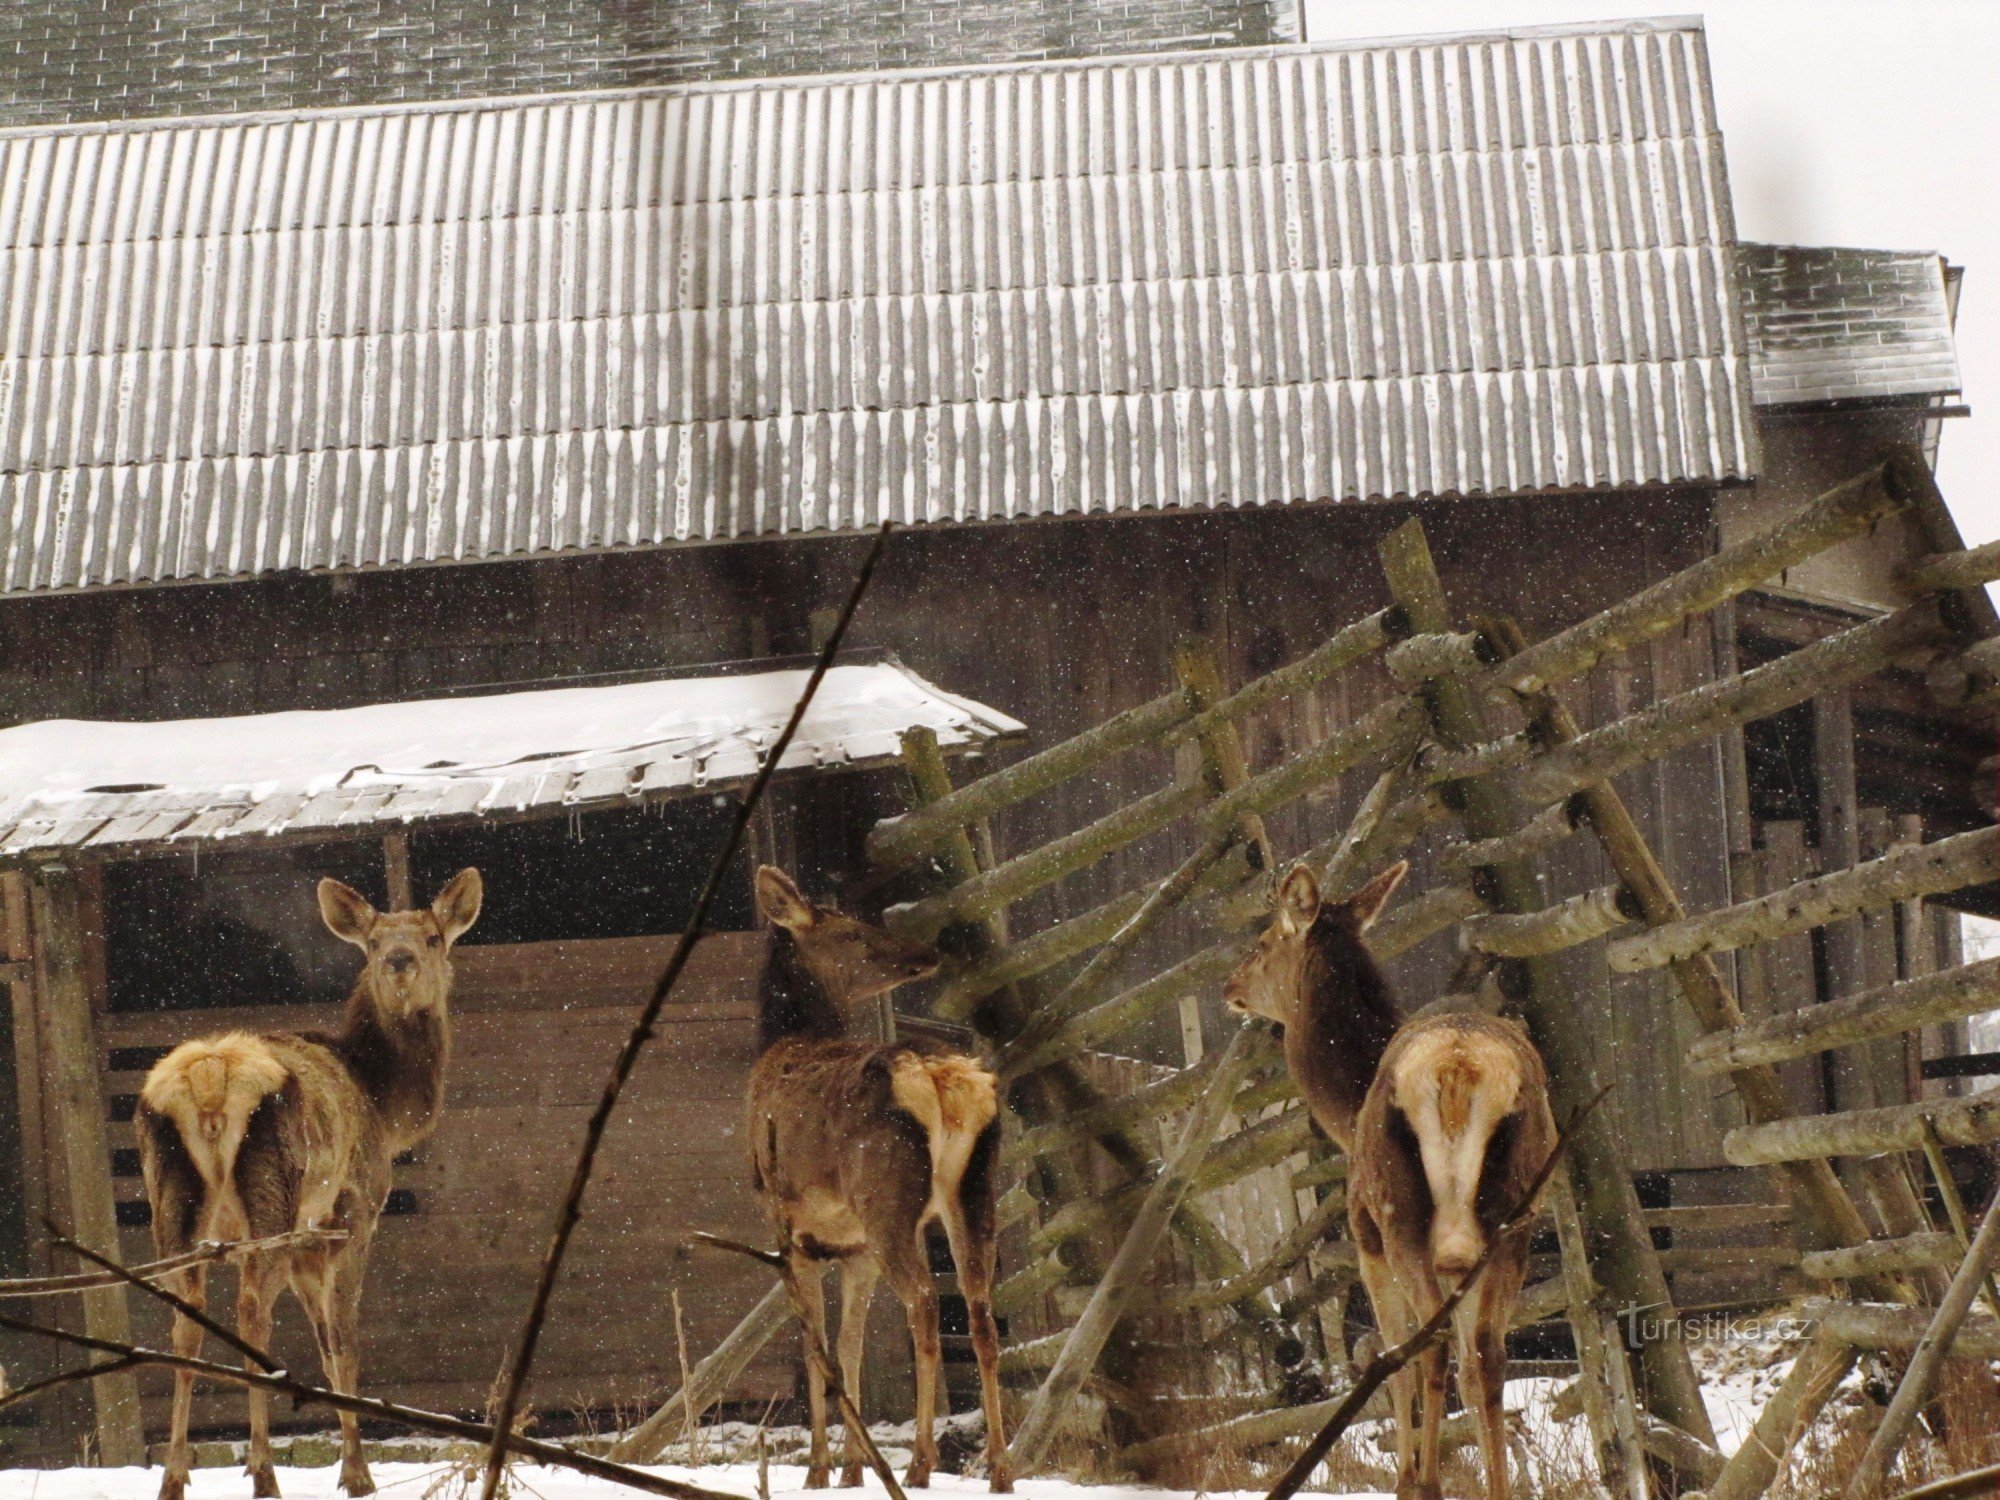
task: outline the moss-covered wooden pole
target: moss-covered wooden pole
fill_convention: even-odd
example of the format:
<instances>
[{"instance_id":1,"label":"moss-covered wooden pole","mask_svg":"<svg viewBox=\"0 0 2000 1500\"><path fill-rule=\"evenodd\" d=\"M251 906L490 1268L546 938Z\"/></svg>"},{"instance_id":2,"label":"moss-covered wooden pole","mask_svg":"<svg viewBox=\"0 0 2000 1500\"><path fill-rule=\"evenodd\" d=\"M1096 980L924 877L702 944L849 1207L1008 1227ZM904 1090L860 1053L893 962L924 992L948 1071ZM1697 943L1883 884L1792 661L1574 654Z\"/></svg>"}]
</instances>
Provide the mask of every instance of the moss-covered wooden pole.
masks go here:
<instances>
[{"instance_id":1,"label":"moss-covered wooden pole","mask_svg":"<svg viewBox=\"0 0 2000 1500\"><path fill-rule=\"evenodd\" d=\"M1856 1362L1857 1348L1845 1341L1822 1332L1801 1351L1779 1389L1765 1405L1751 1432L1706 1491L1706 1500L1758 1500L1771 1486L1791 1449L1822 1410Z\"/></svg>"},{"instance_id":2,"label":"moss-covered wooden pole","mask_svg":"<svg viewBox=\"0 0 2000 1500\"><path fill-rule=\"evenodd\" d=\"M1557 1227L1568 1313L1579 1367L1579 1386L1604 1488L1614 1500L1649 1500L1646 1457L1628 1379L1617 1379L1624 1356L1617 1333L1616 1308L1610 1305L1589 1263L1586 1243L1569 1183L1559 1178L1550 1185L1549 1205Z\"/></svg>"},{"instance_id":3,"label":"moss-covered wooden pole","mask_svg":"<svg viewBox=\"0 0 2000 1500\"><path fill-rule=\"evenodd\" d=\"M1963 1097L1819 1116L1802 1116L1733 1129L1724 1135L1723 1157L1733 1165L1754 1166L1801 1159L1876 1155L1890 1152L1923 1150L1928 1119L1946 1145L1981 1145L2000 1139L2000 1087Z\"/></svg>"},{"instance_id":4,"label":"moss-covered wooden pole","mask_svg":"<svg viewBox=\"0 0 2000 1500\"><path fill-rule=\"evenodd\" d=\"M1663 1314L1646 1325L1658 1335L1643 1342L1638 1352L1647 1405L1668 1422L1713 1445L1714 1433L1688 1352L1671 1317L1672 1295L1642 1218L1639 1203L1608 1118L1599 1112L1582 1119L1567 1166L1599 1279L1621 1306L1647 1307ZM1585 1038L1574 1022L1577 1006L1553 959L1532 956L1519 961L1525 979L1523 1007L1529 1028L1549 1067L1552 1102L1559 1116L1579 1113L1598 1092ZM1446 632L1454 628L1449 606L1420 522L1412 519L1383 539L1380 550L1391 593L1416 633ZM1449 747L1467 747L1489 738L1483 710L1465 681L1446 678L1428 684L1425 696L1435 736ZM1527 820L1512 793L1489 778L1463 783L1463 822L1469 836L1480 840L1516 833ZM1487 868L1496 908L1522 914L1544 905L1532 869L1514 861Z\"/></svg>"},{"instance_id":5,"label":"moss-covered wooden pole","mask_svg":"<svg viewBox=\"0 0 2000 1500\"><path fill-rule=\"evenodd\" d=\"M67 1230L79 1243L121 1261L106 1130L106 1107L85 962L86 904L76 870L50 862L36 867L29 877L40 1008L54 1071L50 1083L60 1121L69 1197ZM135 1375L126 1371L92 1381L99 1460L108 1467L143 1466L146 1454ZM129 1343L131 1334L126 1288L118 1285L82 1295L85 1330L91 1337Z\"/></svg>"}]
</instances>

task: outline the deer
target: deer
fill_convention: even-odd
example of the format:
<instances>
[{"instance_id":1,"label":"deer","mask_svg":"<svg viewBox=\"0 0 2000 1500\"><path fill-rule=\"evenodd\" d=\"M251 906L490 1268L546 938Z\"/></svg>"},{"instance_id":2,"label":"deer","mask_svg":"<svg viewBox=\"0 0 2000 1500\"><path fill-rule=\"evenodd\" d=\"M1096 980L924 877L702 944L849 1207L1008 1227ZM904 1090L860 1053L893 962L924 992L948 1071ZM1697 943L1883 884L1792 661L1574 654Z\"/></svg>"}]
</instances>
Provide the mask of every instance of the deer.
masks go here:
<instances>
[{"instance_id":1,"label":"deer","mask_svg":"<svg viewBox=\"0 0 2000 1500\"><path fill-rule=\"evenodd\" d=\"M927 1485L938 1458L934 1432L940 1364L939 1301L924 1242L928 1225L942 1223L967 1305L986 1427L985 1458L992 1493L1012 1492L999 1381L999 1333L991 1302L996 1260L995 1184L1000 1140L998 1080L973 1056L906 1043L860 1039L857 1023L867 1003L936 972L940 959L934 949L807 899L787 873L766 864L753 877L757 906L771 926L760 986L759 1051L747 1087L752 1176L771 1213L782 1252L800 1290L810 1336L826 1346L821 1272L829 1260L841 1268L838 1364L845 1389L858 1401L868 1305L881 1278L903 1303L915 1353L916 1435L904 1484ZM807 1391L811 1433L807 1488L825 1488L830 1478L824 1381L809 1358ZM862 1459L852 1424L846 1431L842 1487L861 1485Z\"/></svg>"},{"instance_id":2,"label":"deer","mask_svg":"<svg viewBox=\"0 0 2000 1500\"><path fill-rule=\"evenodd\" d=\"M479 914L484 890L479 872L469 867L452 878L425 909L379 912L355 889L328 877L317 884L318 909L331 934L361 949L366 963L346 1001L337 1033L228 1031L182 1043L153 1065L139 1094L135 1122L155 1247L163 1259L207 1241L261 1239L316 1228L345 1238L250 1255L240 1265L237 1330L252 1347L265 1349L279 1292L288 1286L312 1326L327 1382L338 1393L357 1394L359 1302L370 1244L390 1191L392 1159L430 1134L441 1115L450 1038L451 951ZM188 1435L193 1373L175 1372L171 1437L159 1500L184 1500L190 1473ZM250 1389L248 1470L256 1498L279 1495L270 1449L268 1393ZM342 1411L341 1487L352 1497L375 1491L354 1414ZM206 1265L174 1271L166 1286L197 1310L206 1310ZM174 1353L191 1358L201 1351L202 1327L177 1312L172 1335Z\"/></svg>"},{"instance_id":3,"label":"deer","mask_svg":"<svg viewBox=\"0 0 2000 1500\"><path fill-rule=\"evenodd\" d=\"M1225 983L1224 1002L1235 1011L1264 1017L1282 1026L1284 1058L1314 1121L1349 1156L1348 1215L1362 1279L1386 1341L1397 1345L1415 1334L1466 1276L1485 1263L1452 1318L1461 1395L1476 1417L1488 1500L1508 1500L1509 1480L1502 1396L1506 1370L1505 1335L1528 1268L1527 1236L1514 1232L1493 1243L1507 1217L1532 1206L1524 1202L1557 1143L1543 1059L1521 1026L1497 1015L1444 1012L1405 1021L1392 988L1366 946L1365 935L1409 871L1400 861L1343 900L1324 900L1311 865L1295 864L1276 889L1271 920ZM1399 1500L1441 1500L1438 1453L1448 1368L1447 1350L1438 1343L1390 1380L1396 1427Z\"/></svg>"}]
</instances>

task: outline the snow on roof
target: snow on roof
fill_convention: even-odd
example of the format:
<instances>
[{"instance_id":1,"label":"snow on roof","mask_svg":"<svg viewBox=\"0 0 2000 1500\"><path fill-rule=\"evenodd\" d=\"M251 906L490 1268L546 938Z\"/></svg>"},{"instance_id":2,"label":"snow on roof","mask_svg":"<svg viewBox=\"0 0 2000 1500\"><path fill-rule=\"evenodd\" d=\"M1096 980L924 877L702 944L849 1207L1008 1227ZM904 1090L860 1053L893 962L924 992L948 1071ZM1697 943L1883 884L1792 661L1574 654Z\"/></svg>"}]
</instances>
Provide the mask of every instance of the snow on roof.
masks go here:
<instances>
[{"instance_id":1,"label":"snow on roof","mask_svg":"<svg viewBox=\"0 0 2000 1500\"><path fill-rule=\"evenodd\" d=\"M74 847L100 854L152 852L196 842L290 835L336 836L372 825L458 820L625 805L729 785L753 776L788 718L810 674L799 668L225 718L142 723L48 720L0 730L0 860ZM946 693L892 659L831 668L780 767L852 769L894 759L904 730L928 726L946 748L974 746L1024 731L1021 723L980 703Z\"/></svg>"}]
</instances>

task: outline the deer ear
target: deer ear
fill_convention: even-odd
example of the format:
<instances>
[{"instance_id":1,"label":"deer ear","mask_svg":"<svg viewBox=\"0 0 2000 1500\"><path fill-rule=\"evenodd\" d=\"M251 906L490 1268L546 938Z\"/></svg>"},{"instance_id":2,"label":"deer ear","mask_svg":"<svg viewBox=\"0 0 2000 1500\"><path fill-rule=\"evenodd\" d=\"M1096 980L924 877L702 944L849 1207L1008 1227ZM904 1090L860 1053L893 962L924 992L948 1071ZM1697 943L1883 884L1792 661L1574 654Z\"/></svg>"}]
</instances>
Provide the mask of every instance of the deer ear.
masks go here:
<instances>
[{"instance_id":1,"label":"deer ear","mask_svg":"<svg viewBox=\"0 0 2000 1500\"><path fill-rule=\"evenodd\" d=\"M329 876L320 880L317 889L318 904L325 924L334 935L358 946L364 945L377 913L369 901L351 887Z\"/></svg>"},{"instance_id":2,"label":"deer ear","mask_svg":"<svg viewBox=\"0 0 2000 1500\"><path fill-rule=\"evenodd\" d=\"M797 932L811 926L816 919L815 909L788 874L775 866L763 865L757 870L754 881L757 904L762 914L775 925Z\"/></svg>"},{"instance_id":3,"label":"deer ear","mask_svg":"<svg viewBox=\"0 0 2000 1500\"><path fill-rule=\"evenodd\" d=\"M480 913L483 901L483 880L477 868L467 867L452 878L432 902L431 912L447 944L455 943L460 936L473 925Z\"/></svg>"},{"instance_id":4,"label":"deer ear","mask_svg":"<svg viewBox=\"0 0 2000 1500\"><path fill-rule=\"evenodd\" d=\"M1405 859L1383 871L1348 899L1345 904L1353 911L1361 928L1365 929L1374 923L1408 873L1409 863Z\"/></svg>"},{"instance_id":5,"label":"deer ear","mask_svg":"<svg viewBox=\"0 0 2000 1500\"><path fill-rule=\"evenodd\" d=\"M1318 916L1321 898L1317 877L1309 863L1301 860L1288 871L1278 888L1275 906L1277 917L1288 933L1309 928Z\"/></svg>"}]
</instances>

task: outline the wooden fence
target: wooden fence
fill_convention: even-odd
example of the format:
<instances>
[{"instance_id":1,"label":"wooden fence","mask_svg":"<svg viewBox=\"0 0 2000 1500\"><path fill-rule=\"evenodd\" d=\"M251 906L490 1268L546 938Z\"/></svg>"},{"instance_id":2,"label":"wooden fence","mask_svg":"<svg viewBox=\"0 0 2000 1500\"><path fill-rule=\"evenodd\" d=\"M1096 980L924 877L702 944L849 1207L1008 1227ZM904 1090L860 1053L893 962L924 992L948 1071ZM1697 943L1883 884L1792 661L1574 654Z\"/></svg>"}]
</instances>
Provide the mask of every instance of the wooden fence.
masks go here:
<instances>
[{"instance_id":1,"label":"wooden fence","mask_svg":"<svg viewBox=\"0 0 2000 1500\"><path fill-rule=\"evenodd\" d=\"M1016 1440L1016 1466L1031 1471L1091 1391L1104 1394L1102 1440L1122 1445L1134 1470L1210 1445L1269 1443L1316 1427L1341 1358L1339 1319L1353 1264L1338 1241L1344 1164L1312 1130L1262 1022L1195 1044L1193 997L1214 991L1261 921L1278 864L1263 817L1351 778L1374 787L1346 836L1284 857L1313 859L1334 890L1352 886L1423 838L1441 878L1402 899L1370 936L1384 958L1450 933L1494 962L1500 988L1545 1052L1559 1117L1591 1098L1600 1080L1578 1028L1563 954L1597 940L1613 972L1662 971L1704 1035L1691 1063L1732 1088L1747 1123L1726 1138L1729 1161L1773 1169L1786 1207L1737 1205L1648 1220L1612 1128L1598 1115L1581 1128L1554 1209L1561 1254L1524 1296L1519 1321L1565 1315L1576 1335L1582 1401L1610 1489L1629 1494L1660 1461L1734 1498L1760 1494L1779 1462L1767 1443L1723 1465L1676 1320L1655 1316L1627 1367L1616 1309L1673 1306L1668 1272L1725 1268L1823 1280L1865 1299L1855 1316L1827 1320L1819 1371L1854 1344L1914 1341L1968 1226L1934 1224L1900 1156L2000 1138L2000 1092L1803 1116L1797 1062L2000 1005L2000 961L1932 973L1937 944L1918 942L1923 900L2000 879L2000 839L1988 828L1925 845L1919 828L1845 808L1851 847L1821 847L1822 872L1747 860L1731 906L1688 913L1613 783L1624 774L1914 659L1953 710L2000 702L2000 655L1979 583L2000 573L1993 547L1925 559L1908 574L1913 603L1588 729L1563 706L1561 689L1600 662L1666 634L1899 512L1943 513L1922 457L1901 449L1762 534L1724 549L1543 640L1528 642L1510 620L1456 618L1414 519L1381 543L1392 606L1346 626L1302 658L1231 691L1201 642L1178 652L1178 689L963 786L951 785L935 744L918 732L905 742L914 805L873 830L867 853L880 876L921 875L924 892L887 912L892 927L937 941L952 961L939 1010L972 1026L1009 1082L1016 1115L1004 1216L1022 1232L998 1299L1014 1326L1006 1367L1033 1387ZM1200 1348L1229 1351L1229 1374L1256 1409L1195 1430L1161 1417L1159 1381L1144 1365L1142 1342L1112 1332L1198 1316ZM1160 787L1046 843L1013 851L995 845L995 815L1142 750L1174 752ZM1252 771L1236 735L1242 721L1347 674L1352 721L1277 765ZM1169 871L1091 909L1028 932L1010 918L1026 898L1136 845ZM1818 929L1842 1000L1794 1014L1767 1006L1771 974ZM1177 1010L1191 1031L1187 1065L1108 1076L1090 1057ZM1550 851L1582 837L1598 841L1611 884L1558 893L1543 878ZM1657 1227L1766 1228L1787 1214L1797 1240L1656 1250ZM1788 1424L1825 1392L1804 1376L1773 1403ZM745 1346L777 1324L775 1304L738 1331ZM741 1349L694 1379L698 1400ZM1843 1176L1836 1158L1873 1158Z\"/></svg>"}]
</instances>

